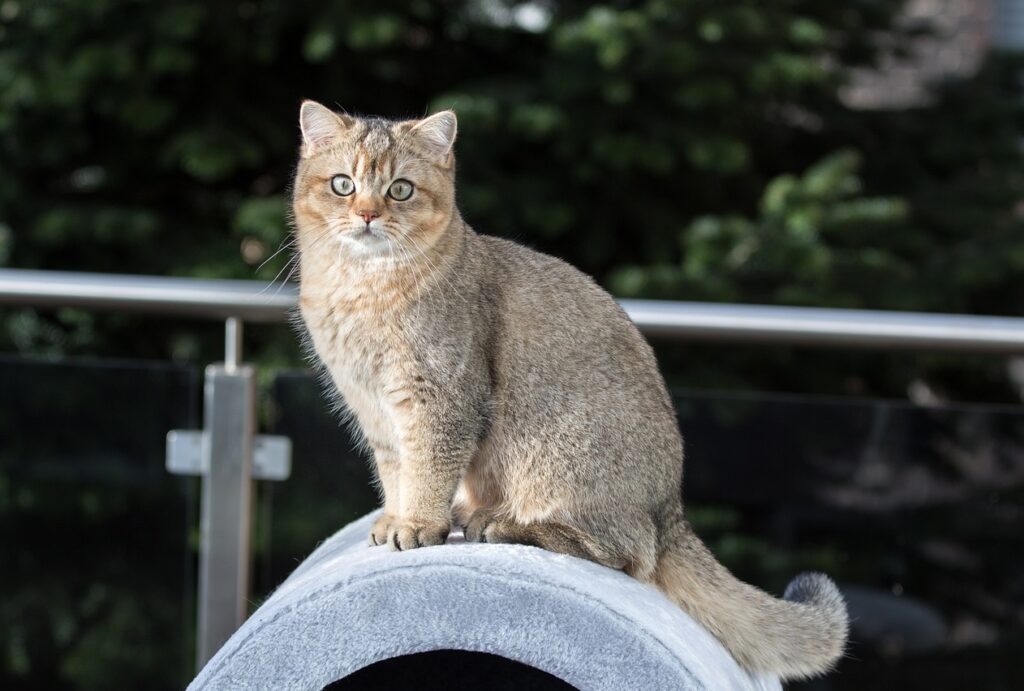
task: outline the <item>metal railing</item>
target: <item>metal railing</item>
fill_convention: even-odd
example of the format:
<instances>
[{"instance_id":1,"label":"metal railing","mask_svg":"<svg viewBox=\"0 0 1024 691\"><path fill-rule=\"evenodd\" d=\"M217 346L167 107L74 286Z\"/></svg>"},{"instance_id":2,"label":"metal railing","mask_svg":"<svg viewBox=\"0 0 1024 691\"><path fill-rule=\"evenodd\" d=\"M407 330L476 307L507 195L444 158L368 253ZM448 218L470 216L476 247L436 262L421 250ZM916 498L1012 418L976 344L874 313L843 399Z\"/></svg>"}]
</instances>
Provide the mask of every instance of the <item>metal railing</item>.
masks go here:
<instances>
[{"instance_id":1,"label":"metal railing","mask_svg":"<svg viewBox=\"0 0 1024 691\"><path fill-rule=\"evenodd\" d=\"M1024 318L822 308L787 307L648 300L620 300L620 304L642 331L651 337L761 343L766 342L850 348L856 347L1024 354ZM297 301L297 288L290 284L274 286L256 281L222 280L0 269L0 303L45 308L72 307L186 316L207 319L271 322L284 320Z\"/></svg>"},{"instance_id":2,"label":"metal railing","mask_svg":"<svg viewBox=\"0 0 1024 691\"><path fill-rule=\"evenodd\" d=\"M168 466L171 471L203 475L201 511L202 539L199 570L198 635L197 665L202 666L245 618L249 583L252 479L282 479L287 476L286 441L255 434L255 371L241 363L242 322L277 322L285 320L298 301L294 285L273 286L259 282L0 269L0 305L43 308L75 307L225 320L225 362L207 367L204 391L204 429L201 433L173 432L168 438ZM891 349L940 350L1024 355L1024 318L638 300L621 300L620 304L643 332L652 337L691 340Z\"/></svg>"}]
</instances>

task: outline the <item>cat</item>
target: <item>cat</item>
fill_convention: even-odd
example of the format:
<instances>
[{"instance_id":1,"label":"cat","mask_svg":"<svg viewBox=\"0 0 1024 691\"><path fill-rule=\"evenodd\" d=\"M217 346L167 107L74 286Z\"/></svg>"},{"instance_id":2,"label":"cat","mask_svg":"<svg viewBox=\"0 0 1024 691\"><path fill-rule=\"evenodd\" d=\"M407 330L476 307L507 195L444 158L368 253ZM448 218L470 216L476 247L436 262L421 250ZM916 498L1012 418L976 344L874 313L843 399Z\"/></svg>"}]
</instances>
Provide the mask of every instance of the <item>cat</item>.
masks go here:
<instances>
[{"instance_id":1,"label":"cat","mask_svg":"<svg viewBox=\"0 0 1024 691\"><path fill-rule=\"evenodd\" d=\"M463 220L455 204L456 113L447 110L419 120L396 121L339 114L316 102L306 100L300 109L301 151L293 186L293 214L300 267L300 315L315 353L372 452L384 510L370 531L369 542L405 550L444 543L455 521L471 542L528 544L598 562L654 585L718 638L745 669L791 679L828 672L844 651L848 622L844 599L824 574L798 575L781 601L735 578L706 548L685 521L681 497L683 445L672 403L651 348L614 299L587 276L560 260L503 239L475 233Z\"/></svg>"}]
</instances>

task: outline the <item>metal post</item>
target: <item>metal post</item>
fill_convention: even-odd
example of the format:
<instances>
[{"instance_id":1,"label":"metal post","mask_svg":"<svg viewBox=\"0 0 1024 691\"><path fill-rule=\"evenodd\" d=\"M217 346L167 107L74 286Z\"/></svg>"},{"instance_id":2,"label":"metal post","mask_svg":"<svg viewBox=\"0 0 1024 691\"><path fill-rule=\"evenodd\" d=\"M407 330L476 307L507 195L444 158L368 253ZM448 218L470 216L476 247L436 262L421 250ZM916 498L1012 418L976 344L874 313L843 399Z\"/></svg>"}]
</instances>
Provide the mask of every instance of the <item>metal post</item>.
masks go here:
<instances>
[{"instance_id":1,"label":"metal post","mask_svg":"<svg viewBox=\"0 0 1024 691\"><path fill-rule=\"evenodd\" d=\"M254 479L285 480L290 474L291 442L286 437L255 434L255 372L253 367L241 364L243 323L240 317L229 317L225 323L225 363L207 367L205 375L203 431L173 430L167 434L167 468L171 473L202 476L200 556L199 560L197 666L201 668L246 619L249 590L250 544Z\"/></svg>"},{"instance_id":2,"label":"metal post","mask_svg":"<svg viewBox=\"0 0 1024 691\"><path fill-rule=\"evenodd\" d=\"M202 438L202 458L207 471L202 487L201 518L202 539L199 568L197 665L201 668L246 618L249 580L255 414L255 374L253 368L236 362L235 366L211 365L206 368L204 426L205 432Z\"/></svg>"},{"instance_id":3,"label":"metal post","mask_svg":"<svg viewBox=\"0 0 1024 691\"><path fill-rule=\"evenodd\" d=\"M228 317L225 322L225 368L231 372L237 367L241 360L243 329L243 323L241 319L237 317Z\"/></svg>"}]
</instances>

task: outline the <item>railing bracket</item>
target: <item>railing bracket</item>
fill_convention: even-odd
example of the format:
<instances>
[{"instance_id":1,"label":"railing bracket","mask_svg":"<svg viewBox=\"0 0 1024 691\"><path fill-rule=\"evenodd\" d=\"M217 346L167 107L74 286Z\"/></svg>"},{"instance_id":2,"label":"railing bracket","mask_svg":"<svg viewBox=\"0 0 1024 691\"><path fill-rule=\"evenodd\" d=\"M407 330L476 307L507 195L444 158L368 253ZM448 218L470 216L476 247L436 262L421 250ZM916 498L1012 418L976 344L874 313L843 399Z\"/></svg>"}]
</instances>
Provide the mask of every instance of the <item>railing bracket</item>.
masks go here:
<instances>
[{"instance_id":1,"label":"railing bracket","mask_svg":"<svg viewBox=\"0 0 1024 691\"><path fill-rule=\"evenodd\" d=\"M171 474L182 475L201 476L206 474L208 469L208 461L203 452L203 444L206 439L206 433L199 430L174 430L167 433L166 444L166 468ZM255 435L254 443L252 473L255 480L282 481L290 478L292 444L288 437L276 435Z\"/></svg>"}]
</instances>

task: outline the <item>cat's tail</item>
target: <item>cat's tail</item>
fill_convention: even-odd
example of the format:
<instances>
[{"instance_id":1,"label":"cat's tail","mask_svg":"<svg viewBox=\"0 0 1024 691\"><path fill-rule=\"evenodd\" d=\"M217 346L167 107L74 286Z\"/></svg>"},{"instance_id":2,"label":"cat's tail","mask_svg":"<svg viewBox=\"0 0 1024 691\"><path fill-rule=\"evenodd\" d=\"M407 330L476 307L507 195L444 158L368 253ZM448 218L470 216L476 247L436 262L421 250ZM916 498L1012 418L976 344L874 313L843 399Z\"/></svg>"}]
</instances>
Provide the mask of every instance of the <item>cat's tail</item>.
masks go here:
<instances>
[{"instance_id":1,"label":"cat's tail","mask_svg":"<svg viewBox=\"0 0 1024 691\"><path fill-rule=\"evenodd\" d=\"M847 637L848 617L844 600L832 580L820 573L803 573L788 585L783 599L778 599L738 579L720 564L680 516L662 537L662 548L654 576L654 583L674 602L717 637L743 667L752 672L769 673L785 679L807 678L825 673L831 669L843 653Z\"/></svg>"}]
</instances>

